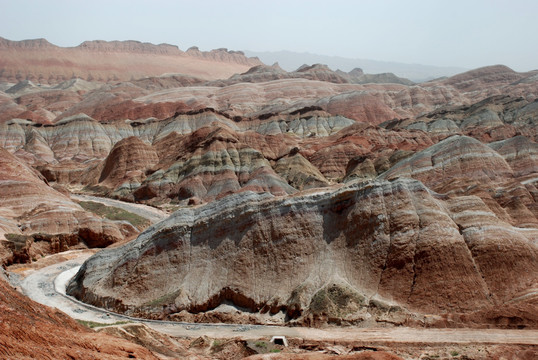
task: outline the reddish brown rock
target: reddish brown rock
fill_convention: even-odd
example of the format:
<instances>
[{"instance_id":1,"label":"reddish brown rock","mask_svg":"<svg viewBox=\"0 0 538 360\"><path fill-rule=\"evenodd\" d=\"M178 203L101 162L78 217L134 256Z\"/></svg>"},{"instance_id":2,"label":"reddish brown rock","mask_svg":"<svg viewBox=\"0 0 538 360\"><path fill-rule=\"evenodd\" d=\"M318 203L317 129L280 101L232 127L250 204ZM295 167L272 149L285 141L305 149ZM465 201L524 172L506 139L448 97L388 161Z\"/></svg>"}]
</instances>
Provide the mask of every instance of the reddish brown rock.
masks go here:
<instances>
[{"instance_id":1,"label":"reddish brown rock","mask_svg":"<svg viewBox=\"0 0 538 360\"><path fill-rule=\"evenodd\" d=\"M484 67L453 76L441 82L452 86L460 90L468 92L478 90L483 90L484 88L500 86L517 82L525 78L525 75L518 73L504 65L497 65L493 66Z\"/></svg>"},{"instance_id":2,"label":"reddish brown rock","mask_svg":"<svg viewBox=\"0 0 538 360\"><path fill-rule=\"evenodd\" d=\"M457 135L446 139L432 146L397 164L384 174L383 178L392 178L400 176L406 176L418 179L434 191L445 194L456 195L478 195L499 218L514 225L525 227L534 227L538 225L535 201L533 180L527 185L516 181L513 170L503 157L489 147L474 139ZM536 160L528 157L530 169L534 169ZM536 173L526 175L532 179L536 178Z\"/></svg>"},{"instance_id":3,"label":"reddish brown rock","mask_svg":"<svg viewBox=\"0 0 538 360\"><path fill-rule=\"evenodd\" d=\"M284 157L277 161L274 167L275 172L283 178L287 180L288 183L296 189L300 190L319 187L325 187L329 185L329 181L322 175L318 169L314 167L311 163L298 153L294 154L293 148L291 154Z\"/></svg>"},{"instance_id":4,"label":"reddish brown rock","mask_svg":"<svg viewBox=\"0 0 538 360\"><path fill-rule=\"evenodd\" d=\"M83 300L99 306L114 304L115 310L140 316L163 317L163 306L172 313L184 310L195 313L211 310L226 301L254 312L286 313L290 320L311 324L335 321L357 323L387 320L396 324L403 324L425 314L463 313L470 314L478 310L495 308L527 291L531 291L536 279L538 250L534 242L537 232L520 229L499 221L480 199L472 208L466 207L464 198L447 199L433 193L416 180L402 179L391 182L371 182L331 191L304 193L298 196L278 198L247 193L225 198L201 207L182 210L120 250L102 252L88 260L70 286L70 292ZM521 319L522 326L537 326L531 316ZM166 299L157 306L149 307L155 299ZM491 220L499 230L493 229L481 216ZM171 271L176 281L169 282Z\"/></svg>"},{"instance_id":5,"label":"reddish brown rock","mask_svg":"<svg viewBox=\"0 0 538 360\"><path fill-rule=\"evenodd\" d=\"M84 359L123 359L127 358L158 359L154 354L142 347L126 340L101 333L97 333L82 326L62 312L36 303L14 290L6 281L3 274L0 274L0 332L0 357L7 359L65 359L69 358Z\"/></svg>"},{"instance_id":6,"label":"reddish brown rock","mask_svg":"<svg viewBox=\"0 0 538 360\"><path fill-rule=\"evenodd\" d=\"M389 131L362 123L356 123L327 138L306 140L303 152L308 160L319 169L321 173L329 179L344 179L349 162L358 157L369 158L375 168L375 174L383 172L399 160L402 151L412 152L426 148L434 143L424 132L406 131Z\"/></svg>"},{"instance_id":7,"label":"reddish brown rock","mask_svg":"<svg viewBox=\"0 0 538 360\"><path fill-rule=\"evenodd\" d=\"M17 159L4 149L0 148L0 201L2 205L0 209L0 218L2 222L0 228L0 235L3 241L7 238L5 234L22 234L31 235L37 233L41 234L58 235L64 237L75 237L77 241L70 240L66 243L71 246L81 243L91 247L105 247L124 238L118 226L110 221L98 218L82 209L79 205L73 202L66 196L48 186L41 175ZM53 247L35 250L41 255L48 254L47 249L53 252L66 250L65 247ZM13 244L18 252L22 247L28 249L22 251L31 251L34 242L27 243L23 238L23 244ZM8 257L0 260L3 261L12 262L17 259ZM8 243L2 245L12 248Z\"/></svg>"},{"instance_id":8,"label":"reddish brown rock","mask_svg":"<svg viewBox=\"0 0 538 360\"><path fill-rule=\"evenodd\" d=\"M121 196L122 189L126 188L128 192L133 186L138 187L141 182L146 178L146 171L156 165L159 161L156 151L152 147L136 137L128 137L115 144L104 162L102 170L98 181L100 186L104 186L114 190L117 196Z\"/></svg>"},{"instance_id":9,"label":"reddish brown rock","mask_svg":"<svg viewBox=\"0 0 538 360\"><path fill-rule=\"evenodd\" d=\"M259 192L266 191L280 195L296 191L274 172L267 158L278 158L288 153L294 141L287 141L281 136L275 139L265 137L255 133L239 133L224 127L204 127L187 136L171 133L155 144L160 161L154 168L155 172L148 176L141 186L134 194L135 198L144 199L155 197L185 200L194 196L207 201L240 191L252 190Z\"/></svg>"},{"instance_id":10,"label":"reddish brown rock","mask_svg":"<svg viewBox=\"0 0 538 360\"><path fill-rule=\"evenodd\" d=\"M538 163L536 159L538 156L538 144L523 136L517 136L512 138L488 144L489 146L502 156L510 166L514 172L514 176L522 181L528 180L532 180L532 176L538 174Z\"/></svg>"}]
</instances>

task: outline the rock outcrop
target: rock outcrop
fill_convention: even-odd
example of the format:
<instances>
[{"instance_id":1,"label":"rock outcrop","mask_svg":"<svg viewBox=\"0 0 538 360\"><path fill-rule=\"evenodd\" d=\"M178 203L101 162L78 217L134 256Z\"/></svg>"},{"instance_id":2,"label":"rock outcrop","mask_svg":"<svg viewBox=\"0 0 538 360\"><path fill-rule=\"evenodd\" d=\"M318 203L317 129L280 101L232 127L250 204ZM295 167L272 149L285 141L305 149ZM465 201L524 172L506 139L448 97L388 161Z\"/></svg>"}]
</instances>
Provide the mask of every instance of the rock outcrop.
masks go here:
<instances>
[{"instance_id":1,"label":"rock outcrop","mask_svg":"<svg viewBox=\"0 0 538 360\"><path fill-rule=\"evenodd\" d=\"M85 301L135 315L199 321L230 319L218 313L221 304L248 309L241 321L276 321L315 325L325 322L371 325L378 322L416 325L537 327L536 292L538 220L537 157L538 80L536 72L519 73L503 66L492 66L416 85L390 74L364 74L359 68L347 73L314 63L289 72L223 48L205 53L194 47L184 52L171 45L155 45L136 42L87 42L76 48L62 49L43 40L16 42L0 39L0 134L0 234L10 234L0 249L0 256L13 262L75 246L105 246L126 237L120 224L92 216L68 198L69 189L180 210L169 219L152 227L133 242L90 258L69 289ZM35 67L23 59L31 57Z\"/></svg>"},{"instance_id":2,"label":"rock outcrop","mask_svg":"<svg viewBox=\"0 0 538 360\"><path fill-rule=\"evenodd\" d=\"M159 359L154 354L141 346L129 341L102 333L97 333L84 327L60 311L36 303L18 292L8 284L1 269L0 272L0 332L0 357L7 359L64 359L73 358L85 360L96 359L105 359L109 360L130 358Z\"/></svg>"},{"instance_id":3,"label":"rock outcrop","mask_svg":"<svg viewBox=\"0 0 538 360\"><path fill-rule=\"evenodd\" d=\"M330 181L349 181L355 178L372 178L389 169L399 161L452 135L467 135L483 142L495 140L498 147L506 139L519 134L520 141L509 141L517 155L518 181L531 181L534 171L532 154L535 145L536 129L532 124L538 110L535 104L520 98L504 97L492 97L473 105L435 111L418 118L387 121L375 126L340 116L334 116L318 107L306 107L287 114L277 113L255 119L234 119L211 108L176 115L164 120L99 122L85 115L76 115L62 120L51 126L43 126L27 121L13 121L0 125L0 144L20 158L38 168L48 181L69 185L102 186L100 194L107 194L131 201L200 198L209 200L244 189L257 176L256 188L262 191L272 188L273 193L291 193L285 182L299 190L303 188L292 177L309 177L315 169L326 179L313 182L320 185ZM115 145L129 137L139 138L138 144L146 147L144 151L133 150L132 154L141 161L131 161L132 165L123 164L124 183L117 179L104 184L106 176L100 174ZM302 173L290 177L283 165L292 151L298 151L304 160L298 168ZM227 161L213 159L216 150L239 151L239 163L229 154L231 161L242 165L238 168ZM209 161L215 169L199 174L200 161ZM233 168L232 178L223 183L216 178ZM503 156L509 158L508 147L503 147ZM126 161L131 155L127 150L122 156ZM531 166L526 171L521 166Z\"/></svg>"},{"instance_id":4,"label":"rock outcrop","mask_svg":"<svg viewBox=\"0 0 538 360\"><path fill-rule=\"evenodd\" d=\"M400 78L391 73L381 74L365 74L359 69L355 69L347 73L339 70L335 71L331 70L328 66L322 64L304 65L291 72L284 71L277 63L271 66L263 65L258 65L253 67L244 73L234 75L226 80L218 80L207 83L207 85L226 86L234 84L247 82L252 83L258 83L276 80L297 78L342 84L347 83L358 84L379 83L413 85L412 81Z\"/></svg>"},{"instance_id":5,"label":"rock outcrop","mask_svg":"<svg viewBox=\"0 0 538 360\"><path fill-rule=\"evenodd\" d=\"M159 161L156 151L149 145L145 143L137 137L132 136L124 139L116 143L105 160L102 166L102 170L98 180L99 184L116 191L116 195L120 195L125 189L128 193L133 187L137 188L146 177L147 171L153 168Z\"/></svg>"},{"instance_id":6,"label":"rock outcrop","mask_svg":"<svg viewBox=\"0 0 538 360\"><path fill-rule=\"evenodd\" d=\"M159 169L148 176L134 194L136 198L141 199L155 197L175 198L179 200L187 200L191 198L197 198L209 201L240 191L254 190L260 192L269 192L276 195L282 195L292 193L296 190L276 174L267 158L277 158L287 154L292 144L281 136L279 143L277 138L272 142L255 133L239 133L224 127L204 127L186 136L181 136L176 133L172 133L155 144L160 162L155 168Z\"/></svg>"},{"instance_id":7,"label":"rock outcrop","mask_svg":"<svg viewBox=\"0 0 538 360\"><path fill-rule=\"evenodd\" d=\"M3 256L0 260L2 263L27 262L38 256L63 251L79 245L91 247L104 247L124 239L119 225L111 221L99 218L92 214L85 211L66 196L48 186L40 174L17 159L6 150L0 148L0 223L0 237Z\"/></svg>"},{"instance_id":8,"label":"rock outcrop","mask_svg":"<svg viewBox=\"0 0 538 360\"><path fill-rule=\"evenodd\" d=\"M538 227L538 221L534 197L535 187L532 182L536 179L536 160L527 156L526 171L533 173L532 181L523 183L515 180L514 171L502 156L477 140L472 138L455 135L440 142L400 162L381 176L388 179L395 177L403 176L416 178L433 190L444 194L473 195L479 196L498 218L519 227ZM523 155L525 141L519 142Z\"/></svg>"},{"instance_id":9,"label":"rock outcrop","mask_svg":"<svg viewBox=\"0 0 538 360\"><path fill-rule=\"evenodd\" d=\"M529 284L535 283L538 271L536 239L537 231L531 232L502 223L479 198L449 198L433 193L417 180L402 179L393 181L377 181L345 187L335 191L306 193L282 199L247 192L200 207L178 211L168 219L152 227L133 242L123 247L103 251L88 260L69 286L69 292L86 302L138 316L161 317L186 311L195 313L214 309L226 301L254 312L285 313L290 321L314 323L320 319L358 323L370 320L406 323L424 314L469 313L480 309L499 307L528 289ZM481 230L483 217L490 218L497 225ZM529 318L520 320L522 326L537 326ZM483 236L486 231L507 237Z\"/></svg>"}]
</instances>

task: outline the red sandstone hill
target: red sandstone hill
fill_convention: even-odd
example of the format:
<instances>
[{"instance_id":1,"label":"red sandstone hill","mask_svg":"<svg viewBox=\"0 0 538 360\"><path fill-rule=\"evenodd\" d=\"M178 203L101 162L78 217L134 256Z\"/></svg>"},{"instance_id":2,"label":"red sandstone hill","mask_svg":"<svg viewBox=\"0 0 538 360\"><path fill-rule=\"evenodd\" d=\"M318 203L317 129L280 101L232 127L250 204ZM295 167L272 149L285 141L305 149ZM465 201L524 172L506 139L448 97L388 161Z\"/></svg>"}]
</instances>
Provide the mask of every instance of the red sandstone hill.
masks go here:
<instances>
[{"instance_id":1,"label":"red sandstone hill","mask_svg":"<svg viewBox=\"0 0 538 360\"><path fill-rule=\"evenodd\" d=\"M358 70L347 75L317 64L288 73L278 68L252 64L242 54L220 50L204 53L193 47L184 53L174 46L130 42L87 42L76 48L59 48L43 40L16 42L1 40L0 63L10 61L16 71L0 75L28 79L15 84L0 84L0 143L5 179L1 179L0 226L7 233L42 231L56 236L54 213L77 219L77 227L66 227L62 232L77 234L81 223L77 206L45 182L129 201L182 208L174 216L134 241L145 246L142 251L128 243L123 250L133 256L117 259L114 270L96 257L86 265L88 272L80 274L76 290L83 299L92 291L96 305L112 296L132 314L161 316L165 304L177 319L202 320L218 304L229 301L258 313L280 312L305 324L338 320L364 324L374 321L428 325L537 327L536 307L538 216L538 148L537 142L538 80L536 73L518 73L501 65L489 67L422 84L393 83L352 80L364 76ZM195 59L182 75L160 76L180 60ZM93 81L72 79L51 87L38 84L73 76L64 69L80 71ZM107 289L95 283L95 269L105 277L125 280ZM171 299L149 312L145 305L159 298ZM35 53L37 65L16 59ZM55 71L51 78L29 65ZM133 278L131 269L149 276ZM170 283L171 272L178 276Z\"/></svg>"},{"instance_id":2,"label":"red sandstone hill","mask_svg":"<svg viewBox=\"0 0 538 360\"><path fill-rule=\"evenodd\" d=\"M146 349L123 339L88 330L60 311L37 304L13 289L6 281L0 269L0 358L5 359L108 359L106 360L131 358L144 359L159 359Z\"/></svg>"},{"instance_id":3,"label":"red sandstone hill","mask_svg":"<svg viewBox=\"0 0 538 360\"><path fill-rule=\"evenodd\" d=\"M76 47L62 47L56 46L43 39L12 41L0 37L0 81L15 82L22 80L28 80L44 84L55 84L74 78L104 82L126 80L159 75L166 73L185 73L205 79L215 79L228 77L236 73L241 73L253 66L262 64L257 58L246 58L242 52L232 52L225 49L221 49L204 52L191 48L185 53L176 46L165 44L156 45L134 41L87 41Z\"/></svg>"}]
</instances>

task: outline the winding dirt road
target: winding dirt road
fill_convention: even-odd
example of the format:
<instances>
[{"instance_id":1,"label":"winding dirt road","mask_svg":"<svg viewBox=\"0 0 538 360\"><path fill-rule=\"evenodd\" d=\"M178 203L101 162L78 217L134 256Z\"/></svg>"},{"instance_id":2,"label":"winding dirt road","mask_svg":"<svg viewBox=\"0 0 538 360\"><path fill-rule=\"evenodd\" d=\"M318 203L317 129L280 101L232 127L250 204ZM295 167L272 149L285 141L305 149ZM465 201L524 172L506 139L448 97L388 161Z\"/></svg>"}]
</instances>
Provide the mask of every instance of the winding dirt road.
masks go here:
<instances>
[{"instance_id":1,"label":"winding dirt road","mask_svg":"<svg viewBox=\"0 0 538 360\"><path fill-rule=\"evenodd\" d=\"M275 335L282 335L292 338L314 341L346 341L371 344L388 343L422 343L428 343L437 345L448 344L491 344L538 345L538 330L467 329L424 329L400 327L392 328L356 328L352 327L323 329L256 325L210 324L200 324L143 320L112 313L80 302L73 298L65 295L65 287L70 279L76 272L80 266L91 254L86 251L72 252L72 259L34 271L28 274L20 284L24 293L32 299L42 304L58 308L73 318L110 324L120 321L129 321L142 323L158 331L169 335L193 338L203 335L213 338L241 338L246 340L251 339L268 338Z\"/></svg>"}]
</instances>

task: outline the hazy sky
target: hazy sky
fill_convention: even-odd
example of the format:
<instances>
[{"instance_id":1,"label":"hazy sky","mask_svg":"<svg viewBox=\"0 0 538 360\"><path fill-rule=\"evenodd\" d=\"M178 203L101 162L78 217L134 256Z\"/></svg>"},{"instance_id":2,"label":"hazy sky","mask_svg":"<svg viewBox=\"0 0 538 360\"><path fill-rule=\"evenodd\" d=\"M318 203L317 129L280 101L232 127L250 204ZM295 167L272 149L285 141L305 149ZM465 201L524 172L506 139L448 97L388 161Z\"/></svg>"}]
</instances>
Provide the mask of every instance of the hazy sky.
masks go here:
<instances>
[{"instance_id":1,"label":"hazy sky","mask_svg":"<svg viewBox=\"0 0 538 360\"><path fill-rule=\"evenodd\" d=\"M502 63L520 71L538 69L538 0L347 0L285 0L207 0L174 1L108 0L45 0L37 1L15 0L0 0L0 36L13 40L44 38L59 46L75 46L86 40L134 40L178 45L183 50L195 45L204 50L223 47L234 50L272 51L285 50L357 58L471 68Z\"/></svg>"}]
</instances>

